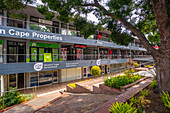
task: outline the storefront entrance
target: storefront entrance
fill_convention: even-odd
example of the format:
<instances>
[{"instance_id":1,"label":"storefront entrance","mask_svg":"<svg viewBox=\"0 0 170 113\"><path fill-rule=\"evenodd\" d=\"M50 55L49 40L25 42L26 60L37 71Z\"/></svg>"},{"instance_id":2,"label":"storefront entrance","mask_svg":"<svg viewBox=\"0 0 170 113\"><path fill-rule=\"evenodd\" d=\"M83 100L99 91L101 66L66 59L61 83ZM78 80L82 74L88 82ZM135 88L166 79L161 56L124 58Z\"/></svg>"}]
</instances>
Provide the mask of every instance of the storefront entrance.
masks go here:
<instances>
[{"instance_id":1,"label":"storefront entrance","mask_svg":"<svg viewBox=\"0 0 170 113\"><path fill-rule=\"evenodd\" d=\"M12 41L8 41L7 44L7 63L12 63L21 62L25 62L25 57L26 49L25 51L26 46L25 42L18 42Z\"/></svg>"},{"instance_id":2,"label":"storefront entrance","mask_svg":"<svg viewBox=\"0 0 170 113\"><path fill-rule=\"evenodd\" d=\"M18 88L24 88L24 73L18 73L18 84L17 82L18 86L17 84Z\"/></svg>"}]
</instances>

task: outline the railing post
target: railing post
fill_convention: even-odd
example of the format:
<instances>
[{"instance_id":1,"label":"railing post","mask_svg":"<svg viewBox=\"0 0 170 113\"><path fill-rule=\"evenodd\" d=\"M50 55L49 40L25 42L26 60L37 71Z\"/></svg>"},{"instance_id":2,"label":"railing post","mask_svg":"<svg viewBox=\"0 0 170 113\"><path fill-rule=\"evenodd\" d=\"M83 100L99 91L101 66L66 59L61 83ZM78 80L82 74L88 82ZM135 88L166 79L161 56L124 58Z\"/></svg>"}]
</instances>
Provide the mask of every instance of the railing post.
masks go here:
<instances>
[{"instance_id":1,"label":"railing post","mask_svg":"<svg viewBox=\"0 0 170 113\"><path fill-rule=\"evenodd\" d=\"M2 106L4 110L4 92L2 95Z\"/></svg>"}]
</instances>

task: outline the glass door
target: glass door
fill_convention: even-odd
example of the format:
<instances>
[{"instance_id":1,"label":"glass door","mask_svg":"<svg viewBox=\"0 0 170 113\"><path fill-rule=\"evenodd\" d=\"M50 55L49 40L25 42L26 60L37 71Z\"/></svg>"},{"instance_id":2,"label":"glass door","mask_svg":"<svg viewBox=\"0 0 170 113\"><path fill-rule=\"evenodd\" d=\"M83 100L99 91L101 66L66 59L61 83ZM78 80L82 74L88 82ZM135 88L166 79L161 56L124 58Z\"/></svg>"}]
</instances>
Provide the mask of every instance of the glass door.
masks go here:
<instances>
[{"instance_id":1,"label":"glass door","mask_svg":"<svg viewBox=\"0 0 170 113\"><path fill-rule=\"evenodd\" d=\"M18 58L18 62L25 62L25 54L26 56L25 52L27 52L25 50L26 46L25 48L25 43L21 42L23 43L19 42L18 41L17 46Z\"/></svg>"},{"instance_id":2,"label":"glass door","mask_svg":"<svg viewBox=\"0 0 170 113\"><path fill-rule=\"evenodd\" d=\"M53 79L53 83L58 83L58 71L54 71Z\"/></svg>"}]
</instances>

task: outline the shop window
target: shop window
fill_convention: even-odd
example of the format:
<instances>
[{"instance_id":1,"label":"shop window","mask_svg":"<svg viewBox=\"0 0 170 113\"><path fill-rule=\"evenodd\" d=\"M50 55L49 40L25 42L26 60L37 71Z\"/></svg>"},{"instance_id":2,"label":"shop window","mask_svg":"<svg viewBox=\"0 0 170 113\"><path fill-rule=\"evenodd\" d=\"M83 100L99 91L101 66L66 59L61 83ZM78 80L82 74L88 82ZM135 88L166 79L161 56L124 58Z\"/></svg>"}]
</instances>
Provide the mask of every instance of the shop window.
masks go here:
<instances>
[{"instance_id":1,"label":"shop window","mask_svg":"<svg viewBox=\"0 0 170 113\"><path fill-rule=\"evenodd\" d=\"M26 49L25 51L26 47L26 43L24 42L18 42L12 41L8 41L7 44L7 62L10 63L21 62L25 62L25 57Z\"/></svg>"},{"instance_id":2,"label":"shop window","mask_svg":"<svg viewBox=\"0 0 170 113\"><path fill-rule=\"evenodd\" d=\"M26 24L25 26L26 23L22 20L17 20L9 18L7 20L7 26L10 26L20 28L26 28Z\"/></svg>"},{"instance_id":3,"label":"shop window","mask_svg":"<svg viewBox=\"0 0 170 113\"><path fill-rule=\"evenodd\" d=\"M36 86L38 86L38 73L36 72L31 72L30 75L30 85L31 87Z\"/></svg>"},{"instance_id":4,"label":"shop window","mask_svg":"<svg viewBox=\"0 0 170 113\"><path fill-rule=\"evenodd\" d=\"M39 85L51 84L52 83L52 79L53 71L42 71L40 72L39 73Z\"/></svg>"},{"instance_id":5,"label":"shop window","mask_svg":"<svg viewBox=\"0 0 170 113\"><path fill-rule=\"evenodd\" d=\"M43 59L47 57L43 56L46 54L44 53L50 53L49 56L50 54L50 59L47 60L50 61L58 61L59 59L59 54L58 56L59 50L59 46L60 45L56 44L42 43L30 42L30 46L34 46L36 47L31 47L30 50L31 56L30 56L31 58L31 62L34 62L38 61L42 62L42 61L46 62L44 61L48 62L47 61L46 59Z\"/></svg>"},{"instance_id":6,"label":"shop window","mask_svg":"<svg viewBox=\"0 0 170 113\"><path fill-rule=\"evenodd\" d=\"M9 87L15 88L16 86L17 88L16 83L16 74L10 74L9 77Z\"/></svg>"},{"instance_id":7,"label":"shop window","mask_svg":"<svg viewBox=\"0 0 170 113\"><path fill-rule=\"evenodd\" d=\"M52 21L47 20L38 18L36 17L32 17L31 15L30 20L32 23L30 23L30 28L31 30L35 30L45 32L52 32Z\"/></svg>"}]
</instances>

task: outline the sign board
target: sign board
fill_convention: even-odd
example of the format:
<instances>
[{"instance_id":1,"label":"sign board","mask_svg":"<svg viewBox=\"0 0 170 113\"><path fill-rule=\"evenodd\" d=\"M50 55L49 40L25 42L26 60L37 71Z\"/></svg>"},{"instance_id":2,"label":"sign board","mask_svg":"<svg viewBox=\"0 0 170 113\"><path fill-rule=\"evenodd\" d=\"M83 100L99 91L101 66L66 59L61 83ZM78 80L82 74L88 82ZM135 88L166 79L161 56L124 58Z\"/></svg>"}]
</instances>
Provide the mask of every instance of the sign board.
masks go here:
<instances>
[{"instance_id":1,"label":"sign board","mask_svg":"<svg viewBox=\"0 0 170 113\"><path fill-rule=\"evenodd\" d=\"M35 64L34 65L34 70L37 71L41 71L43 68L43 63L37 63Z\"/></svg>"},{"instance_id":2,"label":"sign board","mask_svg":"<svg viewBox=\"0 0 170 113\"><path fill-rule=\"evenodd\" d=\"M44 53L44 62L52 62L52 60L51 53Z\"/></svg>"},{"instance_id":3,"label":"sign board","mask_svg":"<svg viewBox=\"0 0 170 113\"><path fill-rule=\"evenodd\" d=\"M97 66L101 65L101 60L97 60L96 63Z\"/></svg>"}]
</instances>

